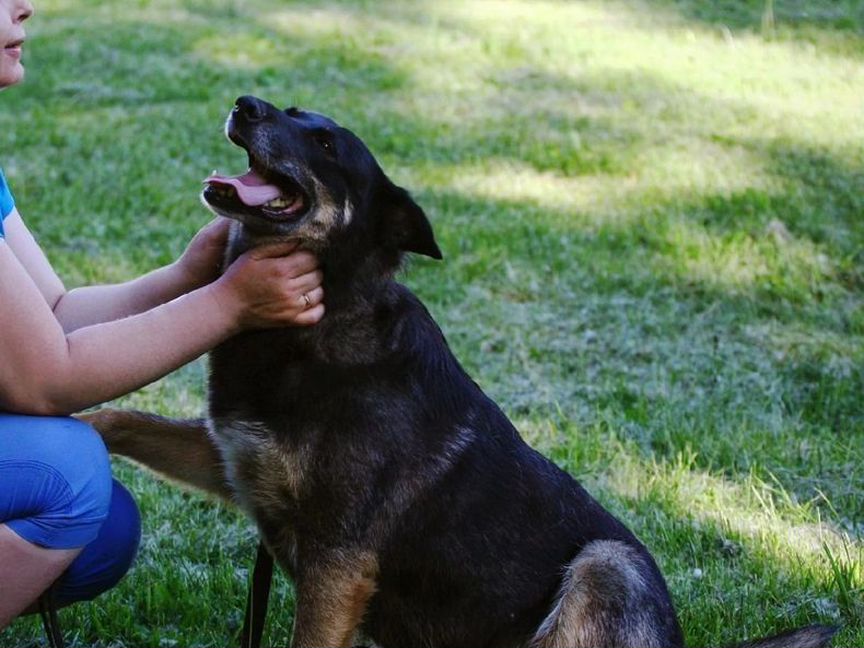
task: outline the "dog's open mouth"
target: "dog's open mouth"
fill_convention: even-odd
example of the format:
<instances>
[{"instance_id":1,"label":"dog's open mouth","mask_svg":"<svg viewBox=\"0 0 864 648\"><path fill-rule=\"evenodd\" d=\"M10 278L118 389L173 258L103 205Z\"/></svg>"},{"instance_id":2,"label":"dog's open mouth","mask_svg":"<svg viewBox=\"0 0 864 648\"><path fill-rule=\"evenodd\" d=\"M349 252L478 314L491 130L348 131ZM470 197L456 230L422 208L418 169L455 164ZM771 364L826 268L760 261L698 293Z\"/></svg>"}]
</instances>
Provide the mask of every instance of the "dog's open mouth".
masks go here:
<instances>
[{"instance_id":1,"label":"dog's open mouth","mask_svg":"<svg viewBox=\"0 0 864 648\"><path fill-rule=\"evenodd\" d=\"M302 215L307 210L307 200L304 192L299 186L289 181L283 181L281 187L270 183L251 167L246 173L238 176L225 176L214 173L204 181L207 186L208 202L219 202L224 204L239 203L247 208L252 208L263 216L273 220L292 220Z\"/></svg>"}]
</instances>

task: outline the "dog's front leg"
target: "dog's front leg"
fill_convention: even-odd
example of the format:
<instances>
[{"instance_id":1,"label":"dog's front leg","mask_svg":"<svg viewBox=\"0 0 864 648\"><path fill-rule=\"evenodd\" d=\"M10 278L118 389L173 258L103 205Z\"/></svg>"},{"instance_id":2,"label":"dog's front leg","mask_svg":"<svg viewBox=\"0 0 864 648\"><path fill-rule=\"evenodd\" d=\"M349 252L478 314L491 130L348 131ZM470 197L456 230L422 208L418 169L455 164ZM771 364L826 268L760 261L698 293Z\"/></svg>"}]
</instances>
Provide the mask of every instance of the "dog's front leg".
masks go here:
<instances>
[{"instance_id":1,"label":"dog's front leg","mask_svg":"<svg viewBox=\"0 0 864 648\"><path fill-rule=\"evenodd\" d=\"M296 585L297 601L292 648L350 647L361 624L369 601L376 589L378 566L375 553L363 551L346 551L324 562L318 561L311 568L306 566L298 576Z\"/></svg>"},{"instance_id":2,"label":"dog's front leg","mask_svg":"<svg viewBox=\"0 0 864 648\"><path fill-rule=\"evenodd\" d=\"M232 493L227 483L220 454L211 439L204 419L172 419L138 411L129 411L106 408L76 416L93 426L102 436L110 452L127 457L171 479L217 495L231 501Z\"/></svg>"}]
</instances>

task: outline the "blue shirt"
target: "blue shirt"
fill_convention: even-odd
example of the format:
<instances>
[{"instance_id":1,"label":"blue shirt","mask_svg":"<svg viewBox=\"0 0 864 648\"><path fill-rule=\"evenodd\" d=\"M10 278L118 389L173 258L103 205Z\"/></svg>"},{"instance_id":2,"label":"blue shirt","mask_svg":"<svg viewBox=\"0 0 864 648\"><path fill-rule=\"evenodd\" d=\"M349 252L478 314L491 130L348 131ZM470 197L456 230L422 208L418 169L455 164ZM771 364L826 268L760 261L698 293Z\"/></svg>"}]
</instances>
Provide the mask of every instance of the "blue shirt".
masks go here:
<instances>
[{"instance_id":1,"label":"blue shirt","mask_svg":"<svg viewBox=\"0 0 864 648\"><path fill-rule=\"evenodd\" d=\"M5 177L0 169L0 238L4 237L3 221L14 208L14 200L6 182Z\"/></svg>"}]
</instances>

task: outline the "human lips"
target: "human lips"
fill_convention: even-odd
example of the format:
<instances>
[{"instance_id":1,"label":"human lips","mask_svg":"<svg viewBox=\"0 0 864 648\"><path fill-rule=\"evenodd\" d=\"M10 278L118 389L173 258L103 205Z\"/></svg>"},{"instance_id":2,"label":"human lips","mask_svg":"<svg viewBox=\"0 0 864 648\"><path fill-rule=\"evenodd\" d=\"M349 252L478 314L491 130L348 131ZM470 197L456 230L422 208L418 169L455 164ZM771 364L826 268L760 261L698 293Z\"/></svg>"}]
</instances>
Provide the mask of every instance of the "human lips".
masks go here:
<instances>
[{"instance_id":1,"label":"human lips","mask_svg":"<svg viewBox=\"0 0 864 648\"><path fill-rule=\"evenodd\" d=\"M23 38L7 43L4 48L4 53L16 59L20 59L24 40Z\"/></svg>"}]
</instances>

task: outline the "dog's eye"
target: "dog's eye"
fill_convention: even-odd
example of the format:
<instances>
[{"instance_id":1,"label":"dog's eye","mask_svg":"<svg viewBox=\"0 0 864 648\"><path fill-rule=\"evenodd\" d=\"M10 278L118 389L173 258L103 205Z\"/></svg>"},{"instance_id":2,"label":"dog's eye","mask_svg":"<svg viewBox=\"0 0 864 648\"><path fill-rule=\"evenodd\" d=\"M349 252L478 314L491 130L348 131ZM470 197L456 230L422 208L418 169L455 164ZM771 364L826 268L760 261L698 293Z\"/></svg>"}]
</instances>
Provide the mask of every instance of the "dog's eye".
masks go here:
<instances>
[{"instance_id":1,"label":"dog's eye","mask_svg":"<svg viewBox=\"0 0 864 648\"><path fill-rule=\"evenodd\" d=\"M315 141L324 151L324 152L330 156L335 156L336 151L334 142L330 134L326 132L320 132L315 134Z\"/></svg>"}]
</instances>

